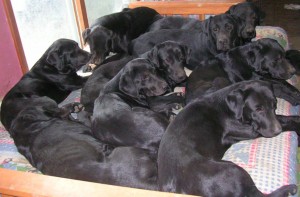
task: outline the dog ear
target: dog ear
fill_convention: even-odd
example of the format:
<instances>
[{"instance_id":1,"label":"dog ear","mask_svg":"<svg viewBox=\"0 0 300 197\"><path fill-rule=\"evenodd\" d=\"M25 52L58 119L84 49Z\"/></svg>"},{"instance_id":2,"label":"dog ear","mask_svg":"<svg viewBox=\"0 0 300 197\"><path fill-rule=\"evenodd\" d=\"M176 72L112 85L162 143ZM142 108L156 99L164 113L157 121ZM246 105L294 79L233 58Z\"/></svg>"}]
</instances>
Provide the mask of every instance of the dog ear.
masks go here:
<instances>
[{"instance_id":1,"label":"dog ear","mask_svg":"<svg viewBox=\"0 0 300 197\"><path fill-rule=\"evenodd\" d=\"M148 56L147 59L150 59L152 64L153 64L155 68L159 69L160 64L158 63L160 62L159 59L160 58L159 55L159 49L161 48L162 44L160 44L155 46L151 49L151 50L149 54L146 56Z\"/></svg>"},{"instance_id":2,"label":"dog ear","mask_svg":"<svg viewBox=\"0 0 300 197\"><path fill-rule=\"evenodd\" d=\"M228 107L234 114L236 119L241 119L243 114L244 100L243 96L244 98L243 91L240 89L236 89L238 90L234 90L229 93L226 98L226 102Z\"/></svg>"},{"instance_id":3,"label":"dog ear","mask_svg":"<svg viewBox=\"0 0 300 197\"><path fill-rule=\"evenodd\" d=\"M240 17L233 15L231 15L235 22L236 27L237 25L237 29L238 37L242 38L240 37L242 37L242 33L246 25L246 24Z\"/></svg>"},{"instance_id":4,"label":"dog ear","mask_svg":"<svg viewBox=\"0 0 300 197\"><path fill-rule=\"evenodd\" d=\"M91 30L92 29L88 28L86 29L82 32L82 36L84 43L85 45L86 43L88 38L91 32Z\"/></svg>"},{"instance_id":5,"label":"dog ear","mask_svg":"<svg viewBox=\"0 0 300 197\"><path fill-rule=\"evenodd\" d=\"M181 45L182 48L185 56L186 62L186 64L190 64L189 63L191 56L191 51L192 51L190 47L189 49L189 47L185 45Z\"/></svg>"},{"instance_id":6,"label":"dog ear","mask_svg":"<svg viewBox=\"0 0 300 197\"><path fill-rule=\"evenodd\" d=\"M204 29L203 31L207 37L208 36L210 35L210 24L213 17L211 16L206 20L204 20L203 24L204 22Z\"/></svg>"},{"instance_id":7,"label":"dog ear","mask_svg":"<svg viewBox=\"0 0 300 197\"><path fill-rule=\"evenodd\" d=\"M63 70L64 64L65 64L64 59L64 58L59 55L59 51L55 50L53 50L49 52L46 59L47 63L51 65L56 67L59 71Z\"/></svg>"},{"instance_id":8,"label":"dog ear","mask_svg":"<svg viewBox=\"0 0 300 197\"><path fill-rule=\"evenodd\" d=\"M135 84L132 79L131 73L130 71L126 71L121 74L119 84L119 90L128 95L134 98L138 98L139 97L139 93L137 88Z\"/></svg>"},{"instance_id":9,"label":"dog ear","mask_svg":"<svg viewBox=\"0 0 300 197\"><path fill-rule=\"evenodd\" d=\"M265 20L266 15L267 14L258 7L256 6L255 5L256 9L256 13L257 11L259 22L258 20L258 25L262 25L260 24L263 23L264 18Z\"/></svg>"}]
</instances>

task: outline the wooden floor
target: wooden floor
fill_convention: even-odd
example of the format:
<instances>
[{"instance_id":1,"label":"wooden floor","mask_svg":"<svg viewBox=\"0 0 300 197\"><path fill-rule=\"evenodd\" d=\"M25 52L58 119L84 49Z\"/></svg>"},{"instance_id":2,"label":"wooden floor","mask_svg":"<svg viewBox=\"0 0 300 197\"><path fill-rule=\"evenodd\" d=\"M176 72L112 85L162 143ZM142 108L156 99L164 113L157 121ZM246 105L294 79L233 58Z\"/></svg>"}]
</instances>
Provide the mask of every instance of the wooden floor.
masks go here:
<instances>
[{"instance_id":1,"label":"wooden floor","mask_svg":"<svg viewBox=\"0 0 300 197\"><path fill-rule=\"evenodd\" d=\"M256 1L257 5L266 13L266 17L262 25L266 25L277 26L281 27L287 31L289 40L291 45L291 48L300 50L300 9L296 10L286 9L283 7L288 4L292 4L299 5L300 7L300 0L258 0L260 1Z\"/></svg>"}]
</instances>

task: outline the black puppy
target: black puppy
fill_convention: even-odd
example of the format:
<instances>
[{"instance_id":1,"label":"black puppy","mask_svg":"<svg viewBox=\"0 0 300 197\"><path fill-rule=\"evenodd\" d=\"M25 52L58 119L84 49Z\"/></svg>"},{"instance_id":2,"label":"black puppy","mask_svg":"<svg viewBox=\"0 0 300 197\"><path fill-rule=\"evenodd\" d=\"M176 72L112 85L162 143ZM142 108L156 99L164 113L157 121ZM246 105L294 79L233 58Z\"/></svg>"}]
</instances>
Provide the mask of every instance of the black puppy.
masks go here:
<instances>
[{"instance_id":1,"label":"black puppy","mask_svg":"<svg viewBox=\"0 0 300 197\"><path fill-rule=\"evenodd\" d=\"M295 105L300 103L300 92L294 87L284 80L291 78L295 71L294 67L285 59L285 51L276 40L265 38L230 50L228 52L217 55L215 58L202 63L202 67L199 67L192 72L187 81L186 92L186 103L188 103L192 100L210 92L212 92L233 83L245 80L256 79L270 80L274 87L275 95L288 101Z\"/></svg>"},{"instance_id":2,"label":"black puppy","mask_svg":"<svg viewBox=\"0 0 300 197\"><path fill-rule=\"evenodd\" d=\"M164 94L169 89L167 82L157 74L156 69L148 59L138 58L127 63L123 69L111 80L105 85L104 89L100 92L100 96L95 100L92 121L92 131L97 138L109 144L116 146L131 146L150 150L152 154L156 154L160 140L169 122L166 117L149 109L148 108L147 98Z\"/></svg>"},{"instance_id":3,"label":"black puppy","mask_svg":"<svg viewBox=\"0 0 300 197\"><path fill-rule=\"evenodd\" d=\"M23 108L30 104L31 97L38 96L47 96L59 103L67 97L71 91L82 88L87 79L79 76L76 73L81 67L89 61L90 57L89 53L79 48L78 44L74 41L66 39L59 39L50 46L29 72L24 75L20 80L5 96L1 105L1 121L5 128L9 131L11 122Z\"/></svg>"},{"instance_id":4,"label":"black puppy","mask_svg":"<svg viewBox=\"0 0 300 197\"><path fill-rule=\"evenodd\" d=\"M11 127L11 135L20 153L24 155L30 162L30 163L44 174L93 182L124 186L148 189L157 189L157 170L155 161L151 160L147 151L141 149L130 147L119 147L114 149L94 138L89 128L77 122L69 121L66 117L69 113L69 109L62 109L58 108L56 102L47 97L40 97L35 99L30 107L25 107L17 116L14 120Z\"/></svg>"},{"instance_id":5,"label":"black puppy","mask_svg":"<svg viewBox=\"0 0 300 197\"><path fill-rule=\"evenodd\" d=\"M242 168L231 162L221 160L226 150L233 144L242 140L253 139L261 136L268 137L272 137L278 135L282 130L280 123L277 121L275 113L276 103L276 99L272 91L271 83L262 81L247 81L238 83L232 85L208 95L191 103L184 108L169 125L161 141L158 156L158 178L159 188L163 191L214 197L225 196L286 196L297 193L297 185L289 185L283 186L269 195L265 195L258 190L249 174Z\"/></svg>"},{"instance_id":6,"label":"black puppy","mask_svg":"<svg viewBox=\"0 0 300 197\"><path fill-rule=\"evenodd\" d=\"M300 51L298 50L290 49L292 50L287 50L286 52L286 56L285 56L288 61L293 65L296 70L296 74L299 75L300 75Z\"/></svg>"},{"instance_id":7,"label":"black puppy","mask_svg":"<svg viewBox=\"0 0 300 197\"><path fill-rule=\"evenodd\" d=\"M140 7L132 9L126 9L120 12L115 13L98 18L90 27L85 30L82 34L84 41L88 43L92 54L91 63L97 65L104 61L105 57L110 53L108 52L122 53L127 52L127 46L129 42L133 39L146 32L149 27L153 22L161 17L155 10L147 7Z\"/></svg>"},{"instance_id":8,"label":"black puppy","mask_svg":"<svg viewBox=\"0 0 300 197\"><path fill-rule=\"evenodd\" d=\"M242 2L244 3L239 3L230 7L228 11L226 13L237 16L242 19L245 25L241 32L241 35L245 43L250 42L256 36L256 32L255 30L256 26L260 25L262 21L265 17L265 13L258 7L253 3L251 2Z\"/></svg>"},{"instance_id":9,"label":"black puppy","mask_svg":"<svg viewBox=\"0 0 300 197\"><path fill-rule=\"evenodd\" d=\"M252 38L256 37L255 31L255 27L260 24L261 20L263 19L265 15L254 3L250 2L242 2L244 3L239 3L230 7L226 13L237 16L241 18L244 26L240 30L240 34L244 42L250 42ZM156 21L150 26L149 31L155 31L161 29L190 29L199 31L203 31L204 20L202 21L192 18L181 17L175 16L166 16Z\"/></svg>"},{"instance_id":10,"label":"black puppy","mask_svg":"<svg viewBox=\"0 0 300 197\"><path fill-rule=\"evenodd\" d=\"M239 45L240 43L240 39L238 34L238 30L241 26L241 24L237 18L231 15L227 14L223 14L212 17L205 21L204 28L203 32L194 31L190 30L174 29L165 29L146 33L135 39L131 42L129 51L134 55L139 55L149 50L154 47L154 45L161 43L168 40L172 40L180 43L185 45L191 49L191 57L188 66L189 69L194 69L198 65L200 61L213 57L220 52L228 50Z\"/></svg>"},{"instance_id":11,"label":"black puppy","mask_svg":"<svg viewBox=\"0 0 300 197\"><path fill-rule=\"evenodd\" d=\"M148 31L156 31L162 29L186 29L202 31L203 29L203 21L201 21L197 19L187 17L175 16L166 16L156 21L151 24Z\"/></svg>"},{"instance_id":12,"label":"black puppy","mask_svg":"<svg viewBox=\"0 0 300 197\"><path fill-rule=\"evenodd\" d=\"M173 41L167 41L157 45L152 49L139 57L142 57L148 59L152 62L154 66L160 73L163 78L168 82L169 86L173 88L178 84L184 81L187 77L185 73L184 68L189 60L190 50L185 46L177 43ZM81 102L85 107L86 111L92 112L94 104L94 100L98 97L100 92L103 88L105 84L115 76L126 64L128 62L134 58L133 56L124 56L119 60L110 62L102 65L94 71L87 81L83 88L81 92Z\"/></svg>"}]
</instances>

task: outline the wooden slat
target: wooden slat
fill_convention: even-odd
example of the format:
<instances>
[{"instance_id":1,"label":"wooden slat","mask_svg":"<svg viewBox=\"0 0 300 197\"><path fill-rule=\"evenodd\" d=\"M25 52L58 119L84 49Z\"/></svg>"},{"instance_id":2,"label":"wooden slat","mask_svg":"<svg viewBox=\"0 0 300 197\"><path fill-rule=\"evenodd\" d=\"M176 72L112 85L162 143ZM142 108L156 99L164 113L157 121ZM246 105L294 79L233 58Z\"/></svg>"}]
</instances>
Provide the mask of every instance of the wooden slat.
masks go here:
<instances>
[{"instance_id":1,"label":"wooden slat","mask_svg":"<svg viewBox=\"0 0 300 197\"><path fill-rule=\"evenodd\" d=\"M217 14L223 13L228 10L229 7L238 3L243 2L242 0L197 0L199 1L185 2L187 1L175 2L171 1L165 2L167 1L155 2L133 2L129 4L129 8L134 8L144 6L149 7L155 9L158 13L163 14L169 15L178 14L188 15L195 14L197 15L210 14L216 15Z\"/></svg>"},{"instance_id":2,"label":"wooden slat","mask_svg":"<svg viewBox=\"0 0 300 197\"><path fill-rule=\"evenodd\" d=\"M73 0L74 13L75 13L76 20L78 32L79 34L81 47L85 46L84 45L84 42L82 36L82 31L89 27L87 15L86 8L84 0Z\"/></svg>"},{"instance_id":3,"label":"wooden slat","mask_svg":"<svg viewBox=\"0 0 300 197\"><path fill-rule=\"evenodd\" d=\"M7 18L10 29L11 35L12 35L16 51L17 51L18 60L21 66L21 69L23 73L24 74L29 71L27 62L23 48L20 36L15 18L13 11L12 5L11 4L11 0L3 0L3 3Z\"/></svg>"},{"instance_id":4,"label":"wooden slat","mask_svg":"<svg viewBox=\"0 0 300 197\"><path fill-rule=\"evenodd\" d=\"M4 169L0 169L0 194L23 197L32 196L38 197L41 196L69 197L80 197L84 196L91 197L97 196L106 197L116 197L118 196L127 197L188 197L188 195L161 192L146 190L124 187L115 186L88 182L75 180L56 177L37 174L26 172L22 172Z\"/></svg>"}]
</instances>

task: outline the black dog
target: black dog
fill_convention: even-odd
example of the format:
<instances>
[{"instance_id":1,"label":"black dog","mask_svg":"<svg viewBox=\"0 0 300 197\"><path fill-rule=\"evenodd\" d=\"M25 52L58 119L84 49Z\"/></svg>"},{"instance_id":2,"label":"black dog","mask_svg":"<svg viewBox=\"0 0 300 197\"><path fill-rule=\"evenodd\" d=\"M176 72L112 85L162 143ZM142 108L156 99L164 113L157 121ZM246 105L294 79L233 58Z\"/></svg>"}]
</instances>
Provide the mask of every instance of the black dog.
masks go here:
<instances>
[{"instance_id":1,"label":"black dog","mask_svg":"<svg viewBox=\"0 0 300 197\"><path fill-rule=\"evenodd\" d=\"M67 97L71 91L82 88L87 79L81 77L76 74L77 70L89 61L90 57L89 53L79 48L78 44L74 41L66 39L59 39L52 44L29 72L24 75L20 80L4 97L1 107L1 121L5 128L9 131L11 122L23 108L30 104L30 98L38 96L47 96L59 103Z\"/></svg>"},{"instance_id":2,"label":"black dog","mask_svg":"<svg viewBox=\"0 0 300 197\"><path fill-rule=\"evenodd\" d=\"M127 46L130 41L135 38L147 31L149 27L153 22L161 17L155 10L147 7L140 7L132 9L126 9L120 12L104 16L97 19L95 21L91 26L92 27L86 29L82 34L84 41L88 43L92 54L92 58L90 63L96 64L97 65L104 61L105 57L110 53L108 52L122 53L127 52Z\"/></svg>"},{"instance_id":3,"label":"black dog","mask_svg":"<svg viewBox=\"0 0 300 197\"><path fill-rule=\"evenodd\" d=\"M250 42L252 38L256 37L255 31L255 27L260 24L261 20L263 19L265 15L254 3L250 2L242 2L244 3L239 3L230 7L226 13L237 16L241 18L244 25L240 30L240 34L244 42ZM202 21L192 18L181 17L175 16L168 16L163 18L156 21L150 26L149 31L155 31L161 29L190 29L199 31L203 31L204 27L203 26L205 23Z\"/></svg>"},{"instance_id":4,"label":"black dog","mask_svg":"<svg viewBox=\"0 0 300 197\"><path fill-rule=\"evenodd\" d=\"M298 50L290 49L292 50L287 50L286 53L286 59L294 66L296 70L296 74L299 75L300 75L300 51Z\"/></svg>"},{"instance_id":5,"label":"black dog","mask_svg":"<svg viewBox=\"0 0 300 197\"><path fill-rule=\"evenodd\" d=\"M275 111L277 102L272 90L271 84L263 81L247 81L238 83L232 85L208 95L191 103L184 108L169 125L161 141L158 156L158 178L159 188L163 191L205 196L217 197L222 196L265 196L257 188L249 174L242 168L231 162L221 160L226 150L233 144L242 140L253 139L261 136L268 137L272 137L278 135L283 130L276 118ZM297 193L297 185L288 185L280 188L269 195L272 196L286 196Z\"/></svg>"},{"instance_id":6,"label":"black dog","mask_svg":"<svg viewBox=\"0 0 300 197\"><path fill-rule=\"evenodd\" d=\"M177 16L166 16L156 21L151 24L148 31L155 31L163 29L186 29L202 31L203 29L203 21L201 21L197 19L185 17Z\"/></svg>"},{"instance_id":7,"label":"black dog","mask_svg":"<svg viewBox=\"0 0 300 197\"><path fill-rule=\"evenodd\" d=\"M223 14L212 17L205 21L204 30L203 32L194 31L190 30L174 29L165 29L151 32L147 32L131 42L129 51L133 54L138 55L144 53L154 47L154 45L161 43L168 40L172 40L180 43L185 45L191 49L191 57L188 66L189 69L194 69L198 65L200 61L213 57L220 52L229 50L231 48L238 46L240 43L240 39L238 35L238 30L242 25L237 18L231 15L227 14Z\"/></svg>"},{"instance_id":8,"label":"black dog","mask_svg":"<svg viewBox=\"0 0 300 197\"><path fill-rule=\"evenodd\" d=\"M265 13L262 11L254 3L250 2L244 2L231 6L229 9L226 13L237 16L242 19L245 25L241 32L241 38L242 36L244 42L247 43L247 42L251 42L252 39L256 37L256 32L255 30L256 26L260 25L262 21L265 17Z\"/></svg>"},{"instance_id":9,"label":"black dog","mask_svg":"<svg viewBox=\"0 0 300 197\"><path fill-rule=\"evenodd\" d=\"M146 189L157 189L157 170L155 161L151 160L147 151L141 149L130 147L119 147L114 149L94 138L89 128L79 123L71 121L65 118L69 113L69 108L62 109L58 108L56 102L47 97L40 97L35 99L30 107L25 107L17 116L14 120L11 127L11 135L20 153L24 155L30 162L30 163L44 174L93 182L124 186L141 188Z\"/></svg>"},{"instance_id":10,"label":"black dog","mask_svg":"<svg viewBox=\"0 0 300 197\"><path fill-rule=\"evenodd\" d=\"M207 93L215 91L232 83L238 82L243 80L258 79L268 80L272 82L276 97L282 98L292 103L293 105L300 104L300 93L296 88L284 80L291 78L295 71L294 67L285 59L285 50L280 46L276 40L265 38L230 50L228 52L217 55L215 58L202 63L202 67L199 67L192 72L187 81L186 94L186 103Z\"/></svg>"},{"instance_id":11,"label":"black dog","mask_svg":"<svg viewBox=\"0 0 300 197\"><path fill-rule=\"evenodd\" d=\"M95 101L92 122L92 130L95 136L102 141L115 146L131 146L150 150L152 154L156 154L160 140L169 122L166 117L149 109L147 101L148 97L158 96L164 94L169 88L167 82L157 74L156 69L148 59L138 58L127 63L125 67L111 80L105 85L104 89L100 92L100 96Z\"/></svg>"},{"instance_id":12,"label":"black dog","mask_svg":"<svg viewBox=\"0 0 300 197\"><path fill-rule=\"evenodd\" d=\"M167 41L160 44L156 45L153 49L140 56L150 60L161 75L168 83L171 88L173 88L178 84L184 81L187 77L185 73L184 69L189 61L190 51L187 47L172 41ZM128 62L133 59L133 56L125 56L119 60L110 62L102 65L98 68L94 70L92 75L89 78L83 88L81 94L81 102L84 106L86 111L92 112L94 104L94 100L98 97L100 92L103 88L105 84L115 76L126 64Z\"/></svg>"}]
</instances>

